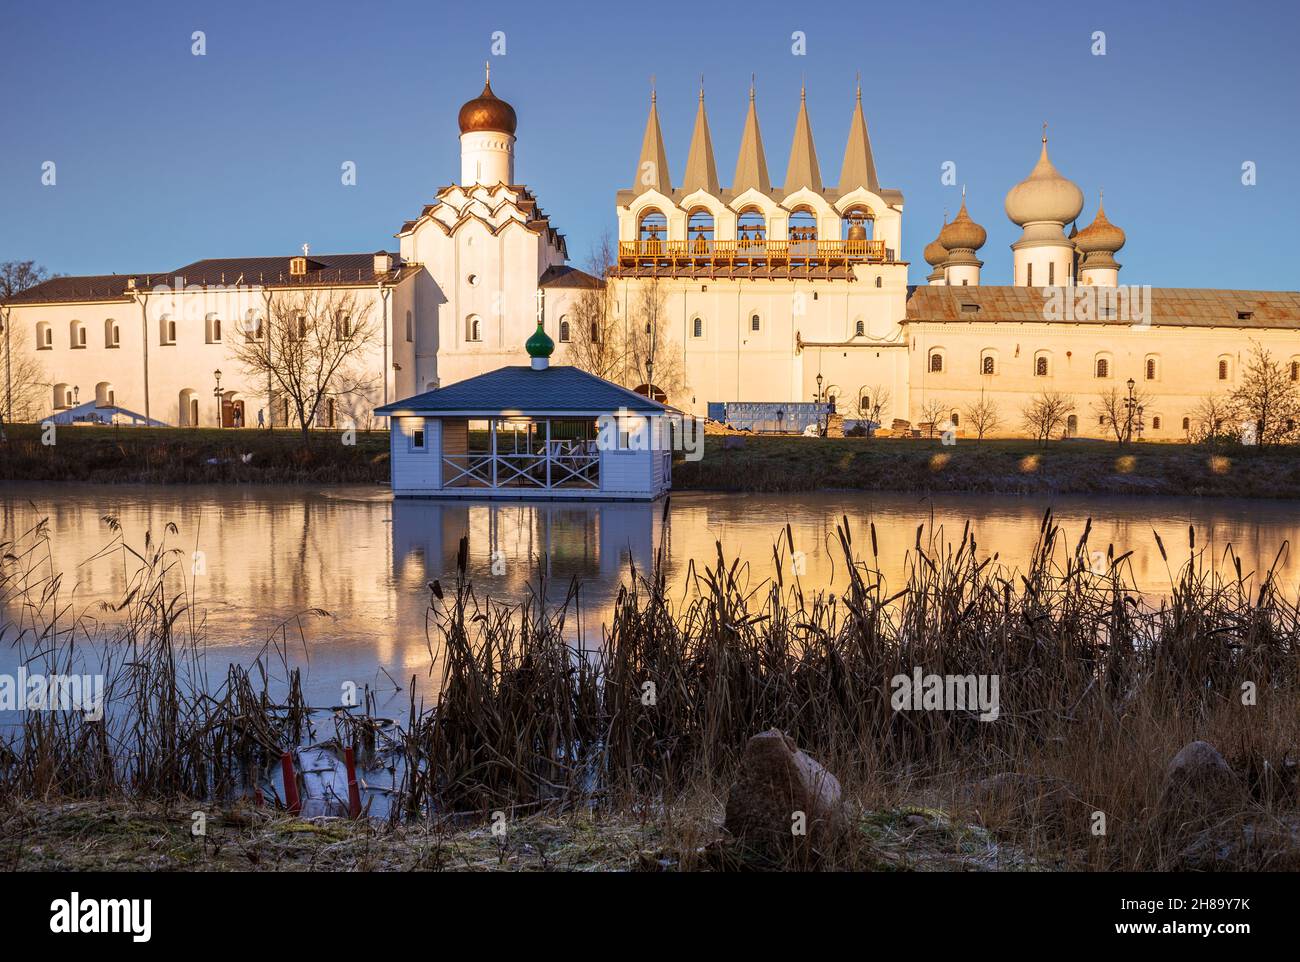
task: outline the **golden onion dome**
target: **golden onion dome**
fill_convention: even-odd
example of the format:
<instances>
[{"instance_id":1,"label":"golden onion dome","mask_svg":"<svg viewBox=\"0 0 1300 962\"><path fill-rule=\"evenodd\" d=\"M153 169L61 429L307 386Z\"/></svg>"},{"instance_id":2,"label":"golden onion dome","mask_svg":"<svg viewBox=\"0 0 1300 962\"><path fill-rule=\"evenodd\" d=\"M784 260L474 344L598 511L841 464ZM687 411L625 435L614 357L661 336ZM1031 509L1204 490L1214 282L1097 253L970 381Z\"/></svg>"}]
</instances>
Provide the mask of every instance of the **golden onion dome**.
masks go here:
<instances>
[{"instance_id":1,"label":"golden onion dome","mask_svg":"<svg viewBox=\"0 0 1300 962\"><path fill-rule=\"evenodd\" d=\"M923 252L923 256L927 263L932 267L939 267L947 260L948 256L947 248L937 238L925 246ZM942 229L939 235L942 236ZM947 225L945 221L945 230Z\"/></svg>"},{"instance_id":2,"label":"golden onion dome","mask_svg":"<svg viewBox=\"0 0 1300 962\"><path fill-rule=\"evenodd\" d=\"M459 126L462 134L479 131L499 132L514 135L517 124L516 113L512 106L499 98L493 93L488 80L479 96L465 103L460 109L458 117Z\"/></svg>"},{"instance_id":3,"label":"golden onion dome","mask_svg":"<svg viewBox=\"0 0 1300 962\"><path fill-rule=\"evenodd\" d=\"M968 214L964 195L962 205L956 218L941 230L937 242L947 251L961 249L978 250L985 243L987 236L985 229L973 221Z\"/></svg>"},{"instance_id":4,"label":"golden onion dome","mask_svg":"<svg viewBox=\"0 0 1300 962\"><path fill-rule=\"evenodd\" d=\"M1104 252L1115 253L1123 247L1126 241L1126 235L1122 229L1108 221L1104 212L1104 205L1099 204L1099 209L1092 223L1078 233L1075 239L1076 248L1083 253Z\"/></svg>"},{"instance_id":5,"label":"golden onion dome","mask_svg":"<svg viewBox=\"0 0 1300 962\"><path fill-rule=\"evenodd\" d=\"M1004 207L1010 220L1020 226L1035 222L1068 223L1077 217L1083 206L1083 194L1077 186L1059 173L1048 157L1046 133L1044 133L1039 161L1026 179L1020 182L1007 193Z\"/></svg>"}]
</instances>

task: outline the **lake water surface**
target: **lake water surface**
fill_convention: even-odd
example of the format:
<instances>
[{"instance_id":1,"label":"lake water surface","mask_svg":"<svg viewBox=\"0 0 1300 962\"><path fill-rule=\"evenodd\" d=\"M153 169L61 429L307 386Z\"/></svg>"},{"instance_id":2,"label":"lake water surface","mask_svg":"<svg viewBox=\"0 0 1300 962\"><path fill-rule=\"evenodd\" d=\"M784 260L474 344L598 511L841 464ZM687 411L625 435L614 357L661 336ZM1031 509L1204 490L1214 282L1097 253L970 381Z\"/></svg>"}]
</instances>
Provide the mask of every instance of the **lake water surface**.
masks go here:
<instances>
[{"instance_id":1,"label":"lake water surface","mask_svg":"<svg viewBox=\"0 0 1300 962\"><path fill-rule=\"evenodd\" d=\"M49 564L63 574L62 597L70 612L91 611L96 618L112 619L96 605L120 600L135 564L119 550L97 556L115 537L104 515L118 519L124 541L140 549L147 533L180 550L174 578L188 581L214 677L223 677L226 661L250 661L288 619L291 661L302 668L308 701L317 705L337 704L344 681L384 691L380 709L398 715L409 697L388 679L428 691L431 658L424 631L431 579L453 579L459 540L468 536L470 571L479 594L517 603L537 582L542 558L549 559L549 596L562 597L573 577L582 581L583 620L573 628L587 640L600 637L601 621L630 562L645 571L662 546L676 597L684 591L689 565L713 564L719 540L729 558L742 557L753 586L774 576L773 544L790 524L796 550L802 553L804 589L842 589L846 578L834 526L847 516L858 554L869 557L869 523L876 526L881 568L890 586L901 586L906 555L921 523L956 541L969 520L983 556L998 552L1000 563L1022 568L1038 537L1044 511L1051 506L1071 546L1092 518L1091 548L1133 552L1133 571L1140 588L1155 598L1168 589L1170 571L1156 547L1153 529L1164 539L1173 568L1186 559L1189 524L1216 565L1230 543L1248 571L1268 569L1285 543L1300 540L1300 503L1286 501L965 495L926 496L853 492L782 495L678 493L665 504L477 503L394 500L384 487L82 486L22 483L0 487L0 539L13 542L47 518ZM1279 565L1282 586L1293 596L1300 590L1300 563L1292 550ZM7 633L0 647L0 671L14 671L17 656ZM299 641L297 616L311 608L329 613L301 619L305 645Z\"/></svg>"}]
</instances>

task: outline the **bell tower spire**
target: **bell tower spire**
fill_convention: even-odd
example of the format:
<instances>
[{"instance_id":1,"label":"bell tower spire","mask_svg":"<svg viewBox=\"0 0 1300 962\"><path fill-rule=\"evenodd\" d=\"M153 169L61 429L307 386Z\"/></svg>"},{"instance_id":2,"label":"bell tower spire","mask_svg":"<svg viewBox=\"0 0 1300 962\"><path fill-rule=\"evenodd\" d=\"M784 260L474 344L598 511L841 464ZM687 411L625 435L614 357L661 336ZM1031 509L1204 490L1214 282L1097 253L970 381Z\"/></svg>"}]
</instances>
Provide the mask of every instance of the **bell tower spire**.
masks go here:
<instances>
[{"instance_id":1,"label":"bell tower spire","mask_svg":"<svg viewBox=\"0 0 1300 962\"><path fill-rule=\"evenodd\" d=\"M771 185L755 104L755 82L752 74L748 107L732 187L733 193L739 194L748 189L753 188L765 194L771 193Z\"/></svg>"},{"instance_id":2,"label":"bell tower spire","mask_svg":"<svg viewBox=\"0 0 1300 962\"><path fill-rule=\"evenodd\" d=\"M637 194L653 189L669 195L672 190L667 158L657 110L657 95L652 76L651 81L651 102L641 150L631 189Z\"/></svg>"},{"instance_id":3,"label":"bell tower spire","mask_svg":"<svg viewBox=\"0 0 1300 962\"><path fill-rule=\"evenodd\" d=\"M881 191L878 179L866 123L862 108L860 77L859 74L855 105L851 120L850 130L842 167L839 186L841 194L863 187L877 194Z\"/></svg>"},{"instance_id":4,"label":"bell tower spire","mask_svg":"<svg viewBox=\"0 0 1300 962\"><path fill-rule=\"evenodd\" d=\"M822 190L822 183L815 145L806 108L806 87L801 85L801 99L785 182L782 188L784 193L789 194L805 187L818 192Z\"/></svg>"},{"instance_id":5,"label":"bell tower spire","mask_svg":"<svg viewBox=\"0 0 1300 962\"><path fill-rule=\"evenodd\" d=\"M698 107L682 187L683 192L688 193L701 189L715 196L719 194L719 185L714 154L705 106L703 79L701 75Z\"/></svg>"}]
</instances>

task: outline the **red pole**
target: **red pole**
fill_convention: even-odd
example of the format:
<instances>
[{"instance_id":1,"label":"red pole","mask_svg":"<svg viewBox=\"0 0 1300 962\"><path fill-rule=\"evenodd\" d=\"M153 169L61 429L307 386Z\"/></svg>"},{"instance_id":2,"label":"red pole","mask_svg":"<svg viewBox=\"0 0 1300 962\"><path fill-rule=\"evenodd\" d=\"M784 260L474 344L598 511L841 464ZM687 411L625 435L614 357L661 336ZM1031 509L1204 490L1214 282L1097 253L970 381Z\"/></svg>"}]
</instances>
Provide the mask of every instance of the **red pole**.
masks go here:
<instances>
[{"instance_id":1,"label":"red pole","mask_svg":"<svg viewBox=\"0 0 1300 962\"><path fill-rule=\"evenodd\" d=\"M281 760L282 770L285 788L285 803L288 811L295 816L301 812L301 805L291 752L283 752Z\"/></svg>"},{"instance_id":2,"label":"red pole","mask_svg":"<svg viewBox=\"0 0 1300 962\"><path fill-rule=\"evenodd\" d=\"M349 807L349 818L358 819L361 814L361 804L355 764L355 755L353 747L346 747L345 752L345 763L347 775Z\"/></svg>"}]
</instances>

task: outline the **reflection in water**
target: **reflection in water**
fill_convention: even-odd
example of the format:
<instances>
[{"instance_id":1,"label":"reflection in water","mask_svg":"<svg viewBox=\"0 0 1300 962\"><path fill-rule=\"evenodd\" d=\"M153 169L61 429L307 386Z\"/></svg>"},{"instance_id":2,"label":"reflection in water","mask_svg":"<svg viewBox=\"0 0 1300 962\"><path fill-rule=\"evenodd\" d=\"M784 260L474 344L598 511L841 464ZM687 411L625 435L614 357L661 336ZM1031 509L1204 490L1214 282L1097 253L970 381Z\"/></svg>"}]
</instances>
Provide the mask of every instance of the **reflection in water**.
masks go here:
<instances>
[{"instance_id":1,"label":"reflection in water","mask_svg":"<svg viewBox=\"0 0 1300 962\"><path fill-rule=\"evenodd\" d=\"M102 516L118 517L127 543L140 547L147 531L177 549L172 588L191 587L197 629L205 640L216 678L226 660L251 661L277 629L289 642L290 661L302 668L308 701L323 706L339 703L342 682L366 683L381 693L380 709L397 715L408 703L405 689L414 674L418 690L428 692L433 655L424 636L429 581L454 579L459 541L468 537L468 569L479 596L514 602L537 590L545 561L547 598L560 600L574 578L582 583L583 620L572 629L587 643L600 638L601 621L630 565L647 571L662 546L675 598L682 596L690 563L712 565L720 540L728 558L743 557L752 588L773 576L773 545L788 523L804 565L803 588L842 588L846 579L833 532L842 517L847 517L857 552L870 555L869 522L876 525L880 568L895 590L901 583L907 554L923 522L954 542L969 519L983 557L996 553L1002 564L1024 566L1050 502L1071 546L1092 516L1091 548L1132 550L1133 574L1141 588L1155 596L1167 589L1170 575L1187 557L1187 526L1195 526L1205 562L1227 570L1222 554L1231 542L1247 572L1267 570L1284 544L1300 536L1300 507L1289 502L1092 498L1047 499L976 495L924 498L903 494L724 495L691 493L674 495L666 519L662 503L481 503L393 500L383 488L76 486L11 484L0 495L4 540L11 540L48 516L52 565L64 573L64 599L76 612L120 597L135 563L118 551L89 561L114 537ZM1294 554L1283 554L1279 582L1295 596L1300 570ZM7 643L0 651L0 670L13 671L16 654ZM1171 556L1167 566L1154 544L1153 529L1160 533ZM329 612L329 617L297 616L315 607Z\"/></svg>"}]
</instances>

